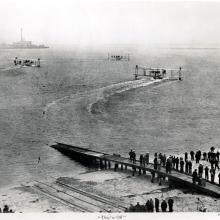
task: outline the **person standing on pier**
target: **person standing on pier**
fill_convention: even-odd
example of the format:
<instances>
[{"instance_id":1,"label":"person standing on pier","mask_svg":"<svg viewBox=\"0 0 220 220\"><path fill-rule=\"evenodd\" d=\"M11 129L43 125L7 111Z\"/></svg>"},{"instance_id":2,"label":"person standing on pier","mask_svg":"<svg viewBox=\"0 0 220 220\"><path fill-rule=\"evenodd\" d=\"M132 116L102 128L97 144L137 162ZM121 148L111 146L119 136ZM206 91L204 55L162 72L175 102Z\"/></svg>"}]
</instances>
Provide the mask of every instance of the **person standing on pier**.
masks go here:
<instances>
[{"instance_id":1,"label":"person standing on pier","mask_svg":"<svg viewBox=\"0 0 220 220\"><path fill-rule=\"evenodd\" d=\"M207 153L205 152L203 152L203 160L205 160L206 162L207 158Z\"/></svg>"},{"instance_id":2,"label":"person standing on pier","mask_svg":"<svg viewBox=\"0 0 220 220\"><path fill-rule=\"evenodd\" d=\"M214 183L215 175L215 171L213 167L210 169L211 178L211 182Z\"/></svg>"},{"instance_id":3,"label":"person standing on pier","mask_svg":"<svg viewBox=\"0 0 220 220\"><path fill-rule=\"evenodd\" d=\"M184 172L184 163L183 158L180 158L180 172Z\"/></svg>"},{"instance_id":4,"label":"person standing on pier","mask_svg":"<svg viewBox=\"0 0 220 220\"><path fill-rule=\"evenodd\" d=\"M194 151L192 151L190 152L191 158L191 160L194 161L194 153L195 155Z\"/></svg>"},{"instance_id":5,"label":"person standing on pier","mask_svg":"<svg viewBox=\"0 0 220 220\"><path fill-rule=\"evenodd\" d=\"M196 163L199 163L199 152L197 151L195 155L196 161Z\"/></svg>"},{"instance_id":6,"label":"person standing on pier","mask_svg":"<svg viewBox=\"0 0 220 220\"><path fill-rule=\"evenodd\" d=\"M172 156L172 168L175 168L176 158L175 156Z\"/></svg>"},{"instance_id":7,"label":"person standing on pier","mask_svg":"<svg viewBox=\"0 0 220 220\"><path fill-rule=\"evenodd\" d=\"M198 168L198 175L201 179L202 178L203 172L203 165L201 163Z\"/></svg>"},{"instance_id":8,"label":"person standing on pier","mask_svg":"<svg viewBox=\"0 0 220 220\"><path fill-rule=\"evenodd\" d=\"M154 169L157 170L157 164L158 166L157 158L156 156L154 159Z\"/></svg>"},{"instance_id":9,"label":"person standing on pier","mask_svg":"<svg viewBox=\"0 0 220 220\"><path fill-rule=\"evenodd\" d=\"M179 166L179 158L177 156L176 161L176 170L178 170Z\"/></svg>"},{"instance_id":10,"label":"person standing on pier","mask_svg":"<svg viewBox=\"0 0 220 220\"><path fill-rule=\"evenodd\" d=\"M205 178L208 182L209 178L209 169L207 165L205 168Z\"/></svg>"},{"instance_id":11,"label":"person standing on pier","mask_svg":"<svg viewBox=\"0 0 220 220\"><path fill-rule=\"evenodd\" d=\"M129 153L130 162L131 160L132 162L133 153L132 148Z\"/></svg>"},{"instance_id":12,"label":"person standing on pier","mask_svg":"<svg viewBox=\"0 0 220 220\"><path fill-rule=\"evenodd\" d=\"M192 175L192 162L190 161L188 162L189 174Z\"/></svg>"},{"instance_id":13,"label":"person standing on pier","mask_svg":"<svg viewBox=\"0 0 220 220\"><path fill-rule=\"evenodd\" d=\"M132 159L133 163L136 163L136 155L135 151L133 151L133 155Z\"/></svg>"},{"instance_id":14,"label":"person standing on pier","mask_svg":"<svg viewBox=\"0 0 220 220\"><path fill-rule=\"evenodd\" d=\"M161 159L159 157L157 160L157 169L160 170L161 168Z\"/></svg>"},{"instance_id":15,"label":"person standing on pier","mask_svg":"<svg viewBox=\"0 0 220 220\"><path fill-rule=\"evenodd\" d=\"M143 167L147 166L146 165L146 158L144 154L143 159Z\"/></svg>"},{"instance_id":16,"label":"person standing on pier","mask_svg":"<svg viewBox=\"0 0 220 220\"><path fill-rule=\"evenodd\" d=\"M147 166L149 163L149 153L146 153L145 156Z\"/></svg>"},{"instance_id":17,"label":"person standing on pier","mask_svg":"<svg viewBox=\"0 0 220 220\"><path fill-rule=\"evenodd\" d=\"M139 159L141 167L143 164L143 155L141 154Z\"/></svg>"},{"instance_id":18,"label":"person standing on pier","mask_svg":"<svg viewBox=\"0 0 220 220\"><path fill-rule=\"evenodd\" d=\"M171 158L168 158L166 162L166 173L171 173L172 167L172 165Z\"/></svg>"},{"instance_id":19,"label":"person standing on pier","mask_svg":"<svg viewBox=\"0 0 220 220\"><path fill-rule=\"evenodd\" d=\"M211 152L209 150L208 155L208 160L210 163Z\"/></svg>"},{"instance_id":20,"label":"person standing on pier","mask_svg":"<svg viewBox=\"0 0 220 220\"><path fill-rule=\"evenodd\" d=\"M219 183L219 187L220 185L220 172L218 175Z\"/></svg>"},{"instance_id":21,"label":"person standing on pier","mask_svg":"<svg viewBox=\"0 0 220 220\"><path fill-rule=\"evenodd\" d=\"M185 152L185 163L186 161L187 159L188 161L188 154L189 153Z\"/></svg>"},{"instance_id":22,"label":"person standing on pier","mask_svg":"<svg viewBox=\"0 0 220 220\"><path fill-rule=\"evenodd\" d=\"M195 169L192 175L192 180L194 185L195 184L198 178L197 171L197 169Z\"/></svg>"},{"instance_id":23,"label":"person standing on pier","mask_svg":"<svg viewBox=\"0 0 220 220\"><path fill-rule=\"evenodd\" d=\"M161 204L161 208L162 212L166 212L167 207L167 203L164 199Z\"/></svg>"},{"instance_id":24,"label":"person standing on pier","mask_svg":"<svg viewBox=\"0 0 220 220\"><path fill-rule=\"evenodd\" d=\"M186 159L185 164L185 173L189 174L188 173L189 171L189 166L188 159Z\"/></svg>"}]
</instances>

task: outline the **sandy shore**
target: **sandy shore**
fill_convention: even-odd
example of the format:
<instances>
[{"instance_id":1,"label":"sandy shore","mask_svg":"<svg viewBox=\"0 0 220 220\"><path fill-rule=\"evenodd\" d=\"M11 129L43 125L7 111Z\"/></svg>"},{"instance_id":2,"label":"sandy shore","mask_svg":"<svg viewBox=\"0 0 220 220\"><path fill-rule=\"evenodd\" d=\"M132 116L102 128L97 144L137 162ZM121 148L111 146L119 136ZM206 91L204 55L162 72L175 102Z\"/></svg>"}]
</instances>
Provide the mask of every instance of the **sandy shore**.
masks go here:
<instances>
[{"instance_id":1,"label":"sandy shore","mask_svg":"<svg viewBox=\"0 0 220 220\"><path fill-rule=\"evenodd\" d=\"M174 198L174 212L197 212L197 198L199 197L204 204L208 211L216 212L219 211L220 200L203 195L193 193L186 189L181 189L169 188L167 183L163 182L161 186L156 182L151 184L149 175L141 176L132 176L130 171L122 172L115 172L112 170L94 170L79 175L73 178L61 177L57 180L72 186L107 199L127 207L131 204L135 205L138 201L141 204L146 203L147 199L153 198L157 198L161 201L170 197ZM4 204L8 204L10 209L14 210L17 213L21 212L25 213L50 212L48 213L57 212L75 212L77 211L60 203L55 200L48 197L32 188L33 184L30 182L23 185L9 189L0 190L0 205L2 208Z\"/></svg>"}]
</instances>

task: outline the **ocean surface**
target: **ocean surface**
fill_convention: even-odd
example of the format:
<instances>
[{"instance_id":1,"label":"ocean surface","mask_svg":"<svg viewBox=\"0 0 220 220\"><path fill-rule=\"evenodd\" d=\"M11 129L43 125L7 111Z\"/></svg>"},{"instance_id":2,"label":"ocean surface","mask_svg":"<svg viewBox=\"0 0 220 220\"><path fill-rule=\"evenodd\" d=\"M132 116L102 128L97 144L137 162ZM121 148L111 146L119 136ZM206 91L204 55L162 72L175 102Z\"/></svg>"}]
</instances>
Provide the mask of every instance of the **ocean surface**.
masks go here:
<instances>
[{"instance_id":1,"label":"ocean surface","mask_svg":"<svg viewBox=\"0 0 220 220\"><path fill-rule=\"evenodd\" d=\"M88 169L48 146L56 141L88 147L110 153L117 152L126 156L130 149L135 149L138 154L148 152L162 152L168 154L182 154L186 151L195 150L209 150L210 146L219 146L220 122L220 50L210 49L189 50L173 49L154 49L138 50L119 48L122 54L131 53L131 61L107 61L108 50L67 49L2 50L0 50L0 57L0 188L11 187L34 180L45 180L63 176L75 177ZM175 68L182 66L184 80L159 83L134 89L129 81L133 80L134 68L136 64L144 66ZM42 58L41 68L14 68L13 61L15 56L25 58ZM38 156L42 159L38 165Z\"/></svg>"}]
</instances>

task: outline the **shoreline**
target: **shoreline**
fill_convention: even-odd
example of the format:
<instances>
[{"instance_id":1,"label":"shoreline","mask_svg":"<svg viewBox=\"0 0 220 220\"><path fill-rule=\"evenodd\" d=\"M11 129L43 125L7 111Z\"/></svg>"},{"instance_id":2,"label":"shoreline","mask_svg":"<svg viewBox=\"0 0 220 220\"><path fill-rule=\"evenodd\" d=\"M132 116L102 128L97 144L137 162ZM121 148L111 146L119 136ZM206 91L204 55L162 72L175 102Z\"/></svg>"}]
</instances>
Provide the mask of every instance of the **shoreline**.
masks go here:
<instances>
[{"instance_id":1,"label":"shoreline","mask_svg":"<svg viewBox=\"0 0 220 220\"><path fill-rule=\"evenodd\" d=\"M190 189L177 187L178 186L170 187L169 186L168 182L162 182L162 185L159 185L158 182L151 183L150 179L150 174L138 176L138 174L132 176L132 170L114 172L114 169L102 170L95 168L91 169L72 177L60 177L45 183L53 186L57 186L55 182L59 181L72 187L75 187L88 193L91 193L106 199L110 200L116 204L122 204L128 208L131 204L135 205L138 201L141 204L145 204L148 199L153 198L157 198L161 201L163 199L174 198L174 212L198 212L197 207L197 198L199 198L205 205L207 212L219 212L220 199L198 193L192 192ZM36 191L33 187L37 183L32 181L9 189L4 192L2 188L0 191L1 200L0 207L6 204L17 213L30 213L34 212L41 213L71 212L75 213L80 211L78 210L67 206L60 203L60 202L46 196L39 191ZM95 212L100 212L96 210Z\"/></svg>"}]
</instances>

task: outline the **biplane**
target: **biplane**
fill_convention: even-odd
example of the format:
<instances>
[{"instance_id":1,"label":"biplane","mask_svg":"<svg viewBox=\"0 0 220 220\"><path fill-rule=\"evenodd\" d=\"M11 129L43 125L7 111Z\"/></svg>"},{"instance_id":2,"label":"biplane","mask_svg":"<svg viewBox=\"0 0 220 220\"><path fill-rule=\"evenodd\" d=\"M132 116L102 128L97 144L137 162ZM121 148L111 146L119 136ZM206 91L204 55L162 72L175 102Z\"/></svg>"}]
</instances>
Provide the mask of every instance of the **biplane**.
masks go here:
<instances>
[{"instance_id":1,"label":"biplane","mask_svg":"<svg viewBox=\"0 0 220 220\"><path fill-rule=\"evenodd\" d=\"M129 61L130 59L130 55L129 54L125 55L118 55L112 54L108 54L108 60L111 61Z\"/></svg>"},{"instance_id":2,"label":"biplane","mask_svg":"<svg viewBox=\"0 0 220 220\"><path fill-rule=\"evenodd\" d=\"M14 65L17 66L17 65L31 67L40 67L40 58L34 59L27 59L19 58L15 57L14 61Z\"/></svg>"},{"instance_id":3,"label":"biplane","mask_svg":"<svg viewBox=\"0 0 220 220\"><path fill-rule=\"evenodd\" d=\"M173 78L174 72L177 71L178 75L178 79L181 80L182 80L182 76L181 72L182 70L181 66L179 69L172 69L157 67L143 67L136 65L135 70L135 80L139 79L138 78L138 76L145 76L152 77L154 79L162 79L166 77L167 77L167 73L170 72L170 78ZM139 70L141 70L143 71L141 74Z\"/></svg>"}]
</instances>

